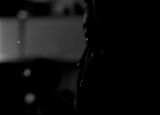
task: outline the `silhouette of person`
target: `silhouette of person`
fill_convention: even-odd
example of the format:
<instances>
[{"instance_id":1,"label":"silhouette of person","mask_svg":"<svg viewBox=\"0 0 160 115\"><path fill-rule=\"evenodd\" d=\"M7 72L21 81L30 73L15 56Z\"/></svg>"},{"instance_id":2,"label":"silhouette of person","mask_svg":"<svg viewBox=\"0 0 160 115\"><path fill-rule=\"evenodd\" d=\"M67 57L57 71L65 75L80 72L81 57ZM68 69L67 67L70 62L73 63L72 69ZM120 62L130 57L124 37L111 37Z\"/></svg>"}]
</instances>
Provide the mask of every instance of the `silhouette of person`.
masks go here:
<instances>
[{"instance_id":1,"label":"silhouette of person","mask_svg":"<svg viewBox=\"0 0 160 115\"><path fill-rule=\"evenodd\" d=\"M128 2L119 1L119 2L112 1L92 0L85 0L86 4L86 9L84 17L84 30L86 41L86 49L80 61L81 69L79 76L78 85L77 109L78 113L95 113L104 112L110 114L117 114L121 113L125 114L130 113L136 113L139 111L149 111L147 109L149 104L146 104L145 100L147 95L146 90L144 87L147 86L143 81L148 78L145 77L152 74L151 67L147 61L149 60L149 53L150 53L146 44L148 42L146 38L152 36L152 30L150 24L152 23L151 18L147 17L151 15L148 11L148 9L144 3Z\"/></svg>"}]
</instances>

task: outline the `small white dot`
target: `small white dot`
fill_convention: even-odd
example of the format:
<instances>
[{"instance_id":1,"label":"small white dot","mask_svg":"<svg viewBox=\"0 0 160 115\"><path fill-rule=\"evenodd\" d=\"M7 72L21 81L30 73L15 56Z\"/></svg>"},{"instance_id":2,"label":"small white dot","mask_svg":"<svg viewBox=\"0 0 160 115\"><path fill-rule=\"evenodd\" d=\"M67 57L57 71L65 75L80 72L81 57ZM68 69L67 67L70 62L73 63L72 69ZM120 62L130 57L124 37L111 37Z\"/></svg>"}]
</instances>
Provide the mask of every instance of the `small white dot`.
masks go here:
<instances>
[{"instance_id":1,"label":"small white dot","mask_svg":"<svg viewBox=\"0 0 160 115\"><path fill-rule=\"evenodd\" d=\"M35 100L36 98L34 94L33 93L29 93L25 95L24 99L27 104L32 104Z\"/></svg>"},{"instance_id":2,"label":"small white dot","mask_svg":"<svg viewBox=\"0 0 160 115\"><path fill-rule=\"evenodd\" d=\"M28 69L25 69L23 74L24 74L25 77L29 77L31 75L31 71L28 67Z\"/></svg>"}]
</instances>

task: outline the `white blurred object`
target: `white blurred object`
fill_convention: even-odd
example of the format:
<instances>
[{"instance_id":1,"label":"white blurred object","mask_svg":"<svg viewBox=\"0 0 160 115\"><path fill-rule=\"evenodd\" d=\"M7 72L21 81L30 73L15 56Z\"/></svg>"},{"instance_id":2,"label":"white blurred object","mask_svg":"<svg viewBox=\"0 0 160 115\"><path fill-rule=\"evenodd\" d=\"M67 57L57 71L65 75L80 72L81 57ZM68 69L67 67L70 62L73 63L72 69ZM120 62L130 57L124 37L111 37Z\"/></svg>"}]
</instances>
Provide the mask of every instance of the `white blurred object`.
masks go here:
<instances>
[{"instance_id":1,"label":"white blurred object","mask_svg":"<svg viewBox=\"0 0 160 115\"><path fill-rule=\"evenodd\" d=\"M19 32L18 34L18 21L15 19L9 19L3 18L5 19L1 18L3 19L0 18L0 61L14 59L19 57L18 44L17 45L18 36Z\"/></svg>"},{"instance_id":2,"label":"white blurred object","mask_svg":"<svg viewBox=\"0 0 160 115\"><path fill-rule=\"evenodd\" d=\"M33 93L29 93L25 95L24 100L26 104L31 104L35 101L36 97Z\"/></svg>"},{"instance_id":3,"label":"white blurred object","mask_svg":"<svg viewBox=\"0 0 160 115\"><path fill-rule=\"evenodd\" d=\"M27 68L26 70L25 68L23 75L25 76L23 77L27 77L31 76L31 69Z\"/></svg>"},{"instance_id":4,"label":"white blurred object","mask_svg":"<svg viewBox=\"0 0 160 115\"><path fill-rule=\"evenodd\" d=\"M15 18L1 19L0 17L0 61L3 60L8 60L17 59L21 58L22 54L20 48L24 48L22 50L26 57L28 58L39 57L65 59L74 60L78 60L81 56L85 48L85 40L83 37L82 21L82 17L78 17L56 18L48 17L47 19L46 17L34 18L32 17L27 20L25 27L25 42L23 43L19 37L20 30L19 29L19 22L20 21Z\"/></svg>"},{"instance_id":5,"label":"white blurred object","mask_svg":"<svg viewBox=\"0 0 160 115\"><path fill-rule=\"evenodd\" d=\"M26 31L26 56L40 56L58 58L62 59L77 60L80 58L85 48L85 40L83 36L82 19L82 17L77 17L73 18L69 17L67 18L63 18L59 19L49 18L33 19L29 21L28 20Z\"/></svg>"},{"instance_id":6,"label":"white blurred object","mask_svg":"<svg viewBox=\"0 0 160 115\"><path fill-rule=\"evenodd\" d=\"M29 14L28 13L28 12L24 10L20 10L17 14L17 17L22 20L23 19L27 19Z\"/></svg>"}]
</instances>

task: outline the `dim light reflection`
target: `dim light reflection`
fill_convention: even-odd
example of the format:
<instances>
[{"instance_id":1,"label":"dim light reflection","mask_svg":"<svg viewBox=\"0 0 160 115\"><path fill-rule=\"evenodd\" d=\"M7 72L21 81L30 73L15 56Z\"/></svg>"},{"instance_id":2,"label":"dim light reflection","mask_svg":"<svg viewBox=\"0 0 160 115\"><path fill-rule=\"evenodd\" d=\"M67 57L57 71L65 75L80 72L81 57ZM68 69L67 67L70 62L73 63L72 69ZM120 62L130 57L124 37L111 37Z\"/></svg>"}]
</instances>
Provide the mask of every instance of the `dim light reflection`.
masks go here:
<instances>
[{"instance_id":1,"label":"dim light reflection","mask_svg":"<svg viewBox=\"0 0 160 115\"><path fill-rule=\"evenodd\" d=\"M29 77L31 75L31 71L28 67L26 70L25 68L23 75L24 73L24 77Z\"/></svg>"},{"instance_id":2,"label":"dim light reflection","mask_svg":"<svg viewBox=\"0 0 160 115\"><path fill-rule=\"evenodd\" d=\"M26 104L32 104L35 100L36 98L34 94L33 93L29 93L25 95L24 100Z\"/></svg>"}]
</instances>

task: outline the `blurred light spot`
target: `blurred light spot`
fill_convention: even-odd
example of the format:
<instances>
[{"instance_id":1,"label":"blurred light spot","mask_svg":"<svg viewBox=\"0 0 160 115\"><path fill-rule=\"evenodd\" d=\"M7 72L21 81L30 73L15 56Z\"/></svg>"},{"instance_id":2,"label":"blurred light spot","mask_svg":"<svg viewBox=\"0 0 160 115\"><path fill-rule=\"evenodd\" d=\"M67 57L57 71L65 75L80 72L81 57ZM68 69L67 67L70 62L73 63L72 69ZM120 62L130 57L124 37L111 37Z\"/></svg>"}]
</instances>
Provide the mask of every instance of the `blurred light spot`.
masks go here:
<instances>
[{"instance_id":1,"label":"blurred light spot","mask_svg":"<svg viewBox=\"0 0 160 115\"><path fill-rule=\"evenodd\" d=\"M28 69L25 69L23 74L24 74L25 77L29 77L31 75L31 71L28 67Z\"/></svg>"},{"instance_id":2,"label":"blurred light spot","mask_svg":"<svg viewBox=\"0 0 160 115\"><path fill-rule=\"evenodd\" d=\"M92 59L94 57L94 53L92 51L91 55Z\"/></svg>"},{"instance_id":3,"label":"blurred light spot","mask_svg":"<svg viewBox=\"0 0 160 115\"><path fill-rule=\"evenodd\" d=\"M33 93L29 93L25 95L24 99L27 104L32 104L35 100L36 97L35 96Z\"/></svg>"},{"instance_id":4,"label":"blurred light spot","mask_svg":"<svg viewBox=\"0 0 160 115\"><path fill-rule=\"evenodd\" d=\"M17 17L20 19L26 19L28 16L28 12L24 10L22 10L17 13Z\"/></svg>"},{"instance_id":5,"label":"blurred light spot","mask_svg":"<svg viewBox=\"0 0 160 115\"><path fill-rule=\"evenodd\" d=\"M22 43L18 40L17 43L18 44Z\"/></svg>"}]
</instances>

